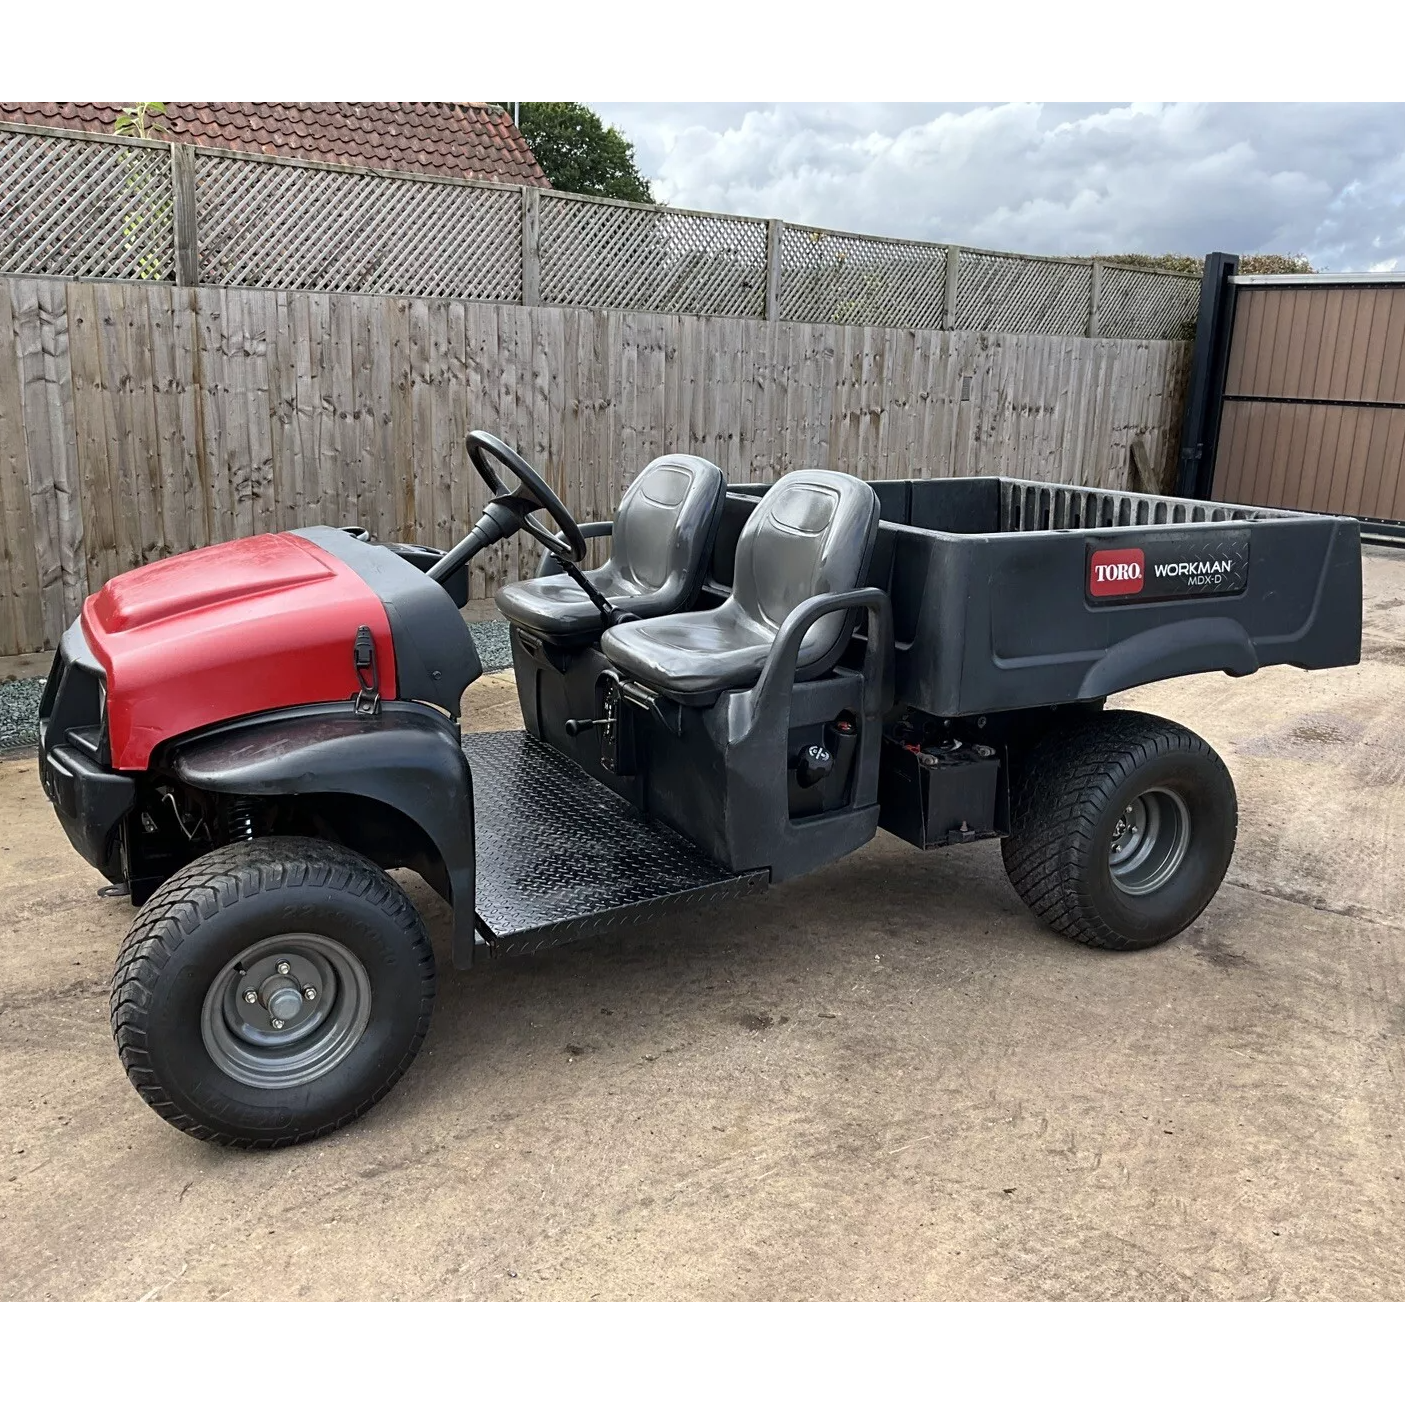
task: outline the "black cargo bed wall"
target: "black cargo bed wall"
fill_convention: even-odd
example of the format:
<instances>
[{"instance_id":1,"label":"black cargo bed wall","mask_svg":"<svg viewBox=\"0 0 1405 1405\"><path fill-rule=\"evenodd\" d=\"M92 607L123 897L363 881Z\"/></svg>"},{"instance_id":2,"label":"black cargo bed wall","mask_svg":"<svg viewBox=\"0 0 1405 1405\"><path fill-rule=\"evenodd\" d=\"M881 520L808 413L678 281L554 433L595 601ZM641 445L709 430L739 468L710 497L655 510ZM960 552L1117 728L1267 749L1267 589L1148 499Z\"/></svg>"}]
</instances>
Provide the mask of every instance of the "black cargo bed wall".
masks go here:
<instances>
[{"instance_id":1,"label":"black cargo bed wall","mask_svg":"<svg viewBox=\"0 0 1405 1405\"><path fill-rule=\"evenodd\" d=\"M872 482L880 502L881 522L962 536L1020 532L1200 522L1253 521L1289 515L1280 510L1175 497L997 477L958 477ZM729 491L749 503L764 493L764 485L746 485Z\"/></svg>"},{"instance_id":2,"label":"black cargo bed wall","mask_svg":"<svg viewBox=\"0 0 1405 1405\"><path fill-rule=\"evenodd\" d=\"M1256 521L1293 515L1279 510L1199 501L1171 496L1112 491L1010 479L990 479L999 489L998 531L1007 533L1238 521Z\"/></svg>"},{"instance_id":3,"label":"black cargo bed wall","mask_svg":"<svg viewBox=\"0 0 1405 1405\"><path fill-rule=\"evenodd\" d=\"M1100 531L1027 531L977 537L942 534L887 523L880 530L879 560L885 564L894 617L896 702L942 718L1057 705L1097 697L1159 679L1209 670L1243 674L1277 662L1324 668L1357 661L1359 643L1360 558L1355 523L1298 516L1253 524L1251 588L1242 594L1093 606L1085 596L1089 550L1146 543L1150 534L1176 533L1191 558L1218 528L1211 522Z\"/></svg>"}]
</instances>

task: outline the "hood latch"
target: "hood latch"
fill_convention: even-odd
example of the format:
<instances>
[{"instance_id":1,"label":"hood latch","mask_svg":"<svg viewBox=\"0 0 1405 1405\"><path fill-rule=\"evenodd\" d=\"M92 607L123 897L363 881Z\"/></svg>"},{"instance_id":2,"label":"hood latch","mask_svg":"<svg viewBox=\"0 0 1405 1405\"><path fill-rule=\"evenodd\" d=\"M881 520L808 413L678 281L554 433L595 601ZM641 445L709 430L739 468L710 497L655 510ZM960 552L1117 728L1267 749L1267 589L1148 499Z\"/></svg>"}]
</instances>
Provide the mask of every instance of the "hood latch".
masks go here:
<instances>
[{"instance_id":1,"label":"hood latch","mask_svg":"<svg viewBox=\"0 0 1405 1405\"><path fill-rule=\"evenodd\" d=\"M354 711L359 716L376 717L381 709L378 668L375 641L369 626L363 625L358 628L353 649L353 663L360 689L354 698Z\"/></svg>"}]
</instances>

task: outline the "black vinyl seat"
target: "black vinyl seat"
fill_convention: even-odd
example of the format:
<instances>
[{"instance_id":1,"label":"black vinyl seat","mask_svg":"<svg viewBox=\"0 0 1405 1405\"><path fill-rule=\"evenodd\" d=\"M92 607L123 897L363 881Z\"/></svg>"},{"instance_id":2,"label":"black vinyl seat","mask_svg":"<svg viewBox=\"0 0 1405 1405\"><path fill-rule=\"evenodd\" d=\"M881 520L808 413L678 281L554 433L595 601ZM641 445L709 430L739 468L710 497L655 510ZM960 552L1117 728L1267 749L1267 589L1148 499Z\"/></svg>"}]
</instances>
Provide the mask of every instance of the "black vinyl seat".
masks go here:
<instances>
[{"instance_id":1,"label":"black vinyl seat","mask_svg":"<svg viewBox=\"0 0 1405 1405\"><path fill-rule=\"evenodd\" d=\"M716 609L621 624L603 633L601 646L609 661L629 676L681 701L704 702L723 691L749 687L756 682L782 624L794 607L815 596L854 589L862 583L878 530L880 504L872 486L855 477L830 471L799 471L780 478L760 500L737 539L732 597ZM839 610L820 618L805 634L798 656L797 678L801 681L821 675L832 668L853 630L852 615Z\"/></svg>"},{"instance_id":2,"label":"black vinyl seat","mask_svg":"<svg viewBox=\"0 0 1405 1405\"><path fill-rule=\"evenodd\" d=\"M600 569L584 573L599 592L617 608L645 619L687 609L700 587L725 502L726 482L721 469L703 458L689 455L664 455L647 464L624 495L613 519L610 559ZM594 639L604 626L598 609L566 574L552 574L502 586L494 596L499 611L513 624L554 641Z\"/></svg>"}]
</instances>

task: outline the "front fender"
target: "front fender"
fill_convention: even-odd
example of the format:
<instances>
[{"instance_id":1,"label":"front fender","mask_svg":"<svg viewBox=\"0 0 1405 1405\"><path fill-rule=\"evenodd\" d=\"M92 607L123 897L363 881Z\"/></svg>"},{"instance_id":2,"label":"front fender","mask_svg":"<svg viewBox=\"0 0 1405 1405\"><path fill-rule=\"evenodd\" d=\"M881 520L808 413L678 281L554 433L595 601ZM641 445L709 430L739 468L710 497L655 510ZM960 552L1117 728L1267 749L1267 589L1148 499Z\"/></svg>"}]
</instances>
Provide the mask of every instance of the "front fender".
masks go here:
<instances>
[{"instance_id":1,"label":"front fender","mask_svg":"<svg viewBox=\"0 0 1405 1405\"><path fill-rule=\"evenodd\" d=\"M353 795L380 802L414 822L433 845L447 874L453 911L453 964L469 966L474 948L475 870L472 780L456 724L432 708L412 703L386 702L374 716L357 715L350 703L295 709L223 725L168 747L161 763L187 786L200 791L252 796Z\"/></svg>"}]
</instances>

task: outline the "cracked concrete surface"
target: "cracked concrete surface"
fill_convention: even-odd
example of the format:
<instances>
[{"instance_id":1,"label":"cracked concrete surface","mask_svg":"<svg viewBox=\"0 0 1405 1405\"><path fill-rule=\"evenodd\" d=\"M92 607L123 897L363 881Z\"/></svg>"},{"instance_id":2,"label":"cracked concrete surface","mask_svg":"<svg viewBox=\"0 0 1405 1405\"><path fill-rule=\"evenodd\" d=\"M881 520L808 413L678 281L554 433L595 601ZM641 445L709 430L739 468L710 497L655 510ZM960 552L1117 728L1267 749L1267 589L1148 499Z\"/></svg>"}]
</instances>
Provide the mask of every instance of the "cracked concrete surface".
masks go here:
<instances>
[{"instance_id":1,"label":"cracked concrete surface","mask_svg":"<svg viewBox=\"0 0 1405 1405\"><path fill-rule=\"evenodd\" d=\"M1160 950L1123 956L1081 949L1040 929L1008 888L994 844L924 855L886 836L832 868L732 908L457 976L444 963L433 1029L423 1054L393 1093L361 1123L320 1143L272 1154L235 1154L185 1139L142 1106L118 1066L107 1025L106 977L131 910L95 895L101 880L71 853L38 790L33 761L0 762L0 1294L10 1298L1397 1298L1405 1294L1405 971L1405 554L1366 557L1366 659L1357 670L1175 680L1116 700L1184 720L1223 753L1241 794L1240 842L1228 883L1192 930ZM499 677L470 690L479 726L513 725L511 681ZM421 883L411 882L444 954L445 910Z\"/></svg>"}]
</instances>

